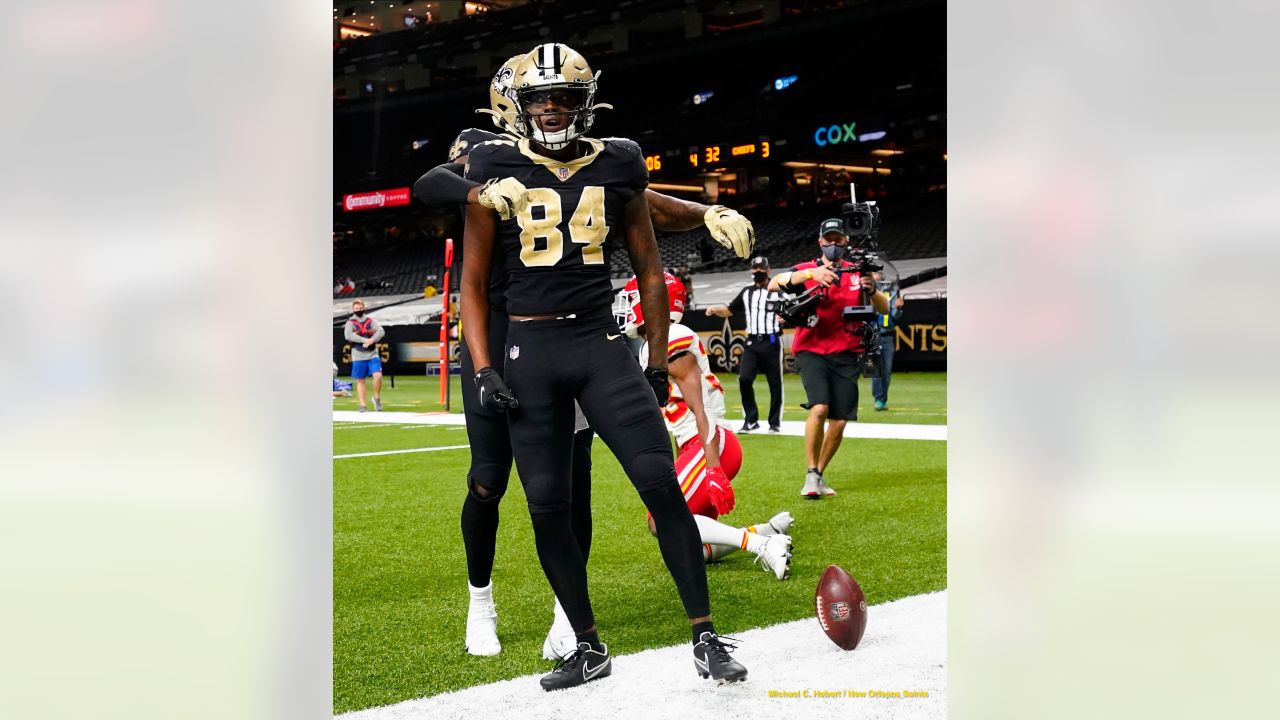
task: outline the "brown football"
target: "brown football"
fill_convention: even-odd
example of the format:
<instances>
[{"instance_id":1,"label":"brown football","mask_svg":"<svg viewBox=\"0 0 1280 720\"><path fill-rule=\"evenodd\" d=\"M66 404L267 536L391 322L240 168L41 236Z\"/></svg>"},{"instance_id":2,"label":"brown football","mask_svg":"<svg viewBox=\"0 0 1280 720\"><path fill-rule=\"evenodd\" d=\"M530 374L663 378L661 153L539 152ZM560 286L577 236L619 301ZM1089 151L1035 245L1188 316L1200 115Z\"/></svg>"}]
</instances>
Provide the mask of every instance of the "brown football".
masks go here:
<instances>
[{"instance_id":1,"label":"brown football","mask_svg":"<svg viewBox=\"0 0 1280 720\"><path fill-rule=\"evenodd\" d=\"M865 595L857 581L839 566L831 565L824 570L815 592L815 603L818 620L826 635L837 645L846 650L854 650L864 635L867 619L867 609Z\"/></svg>"}]
</instances>

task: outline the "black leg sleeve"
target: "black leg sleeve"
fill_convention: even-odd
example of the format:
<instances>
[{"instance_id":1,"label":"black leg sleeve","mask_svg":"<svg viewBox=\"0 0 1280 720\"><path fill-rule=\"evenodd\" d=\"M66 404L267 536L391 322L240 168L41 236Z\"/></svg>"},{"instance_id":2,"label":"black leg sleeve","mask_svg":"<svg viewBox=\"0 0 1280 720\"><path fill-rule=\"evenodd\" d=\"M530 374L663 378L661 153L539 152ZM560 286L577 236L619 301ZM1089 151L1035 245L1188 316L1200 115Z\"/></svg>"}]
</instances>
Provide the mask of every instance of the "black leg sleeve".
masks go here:
<instances>
[{"instance_id":1,"label":"black leg sleeve","mask_svg":"<svg viewBox=\"0 0 1280 720\"><path fill-rule=\"evenodd\" d=\"M550 512L535 512L531 514L537 552L543 569L575 632L582 633L594 626L595 622L589 598L585 561L573 536L570 509L563 509Z\"/></svg>"},{"instance_id":2,"label":"black leg sleeve","mask_svg":"<svg viewBox=\"0 0 1280 720\"><path fill-rule=\"evenodd\" d=\"M589 558L592 536L591 495L591 483L592 461L591 454L594 435L593 430L588 429L575 433L573 451L572 482L572 525L574 534L585 562Z\"/></svg>"},{"instance_id":3,"label":"black leg sleeve","mask_svg":"<svg viewBox=\"0 0 1280 720\"><path fill-rule=\"evenodd\" d=\"M698 529L678 485L670 484L640 492L642 500L652 515L663 560L675 582L687 616L691 618L710 616L710 605L704 558Z\"/></svg>"},{"instance_id":4,"label":"black leg sleeve","mask_svg":"<svg viewBox=\"0 0 1280 720\"><path fill-rule=\"evenodd\" d=\"M475 370L465 343L461 347L462 398L471 458L467 479L468 490L462 507L461 528L466 557L469 583L474 587L484 587L490 583L496 547L496 536L499 525L499 503L507 489L513 460L507 415L481 407L471 382ZM491 356L501 358L505 349L507 319L505 315L493 314L490 318L489 348Z\"/></svg>"},{"instance_id":5,"label":"black leg sleeve","mask_svg":"<svg viewBox=\"0 0 1280 720\"><path fill-rule=\"evenodd\" d=\"M614 454L654 519L661 554L675 582L682 602L689 618L708 614L709 602L705 569L698 530L679 487L669 437L654 395L634 358L621 343L605 341L606 333L601 329L598 341L584 345L579 352L591 359L593 372L579 391L578 401L591 427Z\"/></svg>"},{"instance_id":6,"label":"black leg sleeve","mask_svg":"<svg viewBox=\"0 0 1280 720\"><path fill-rule=\"evenodd\" d=\"M575 631L584 632L595 624L587 589L587 574L582 551L574 534L572 476L574 437L574 401L558 377L564 363L558 352L563 335L552 326L513 323L510 327L509 347L521 349L515 357L508 351L504 377L519 400L519 406L507 412L515 461L531 516L536 548L540 563L555 595L560 601Z\"/></svg>"},{"instance_id":7,"label":"black leg sleeve","mask_svg":"<svg viewBox=\"0 0 1280 720\"><path fill-rule=\"evenodd\" d=\"M464 501L461 516L461 529L466 556L469 583L473 587L481 588L487 586L490 582L496 549L496 536L499 525L499 499L481 500L472 492L468 492Z\"/></svg>"}]
</instances>

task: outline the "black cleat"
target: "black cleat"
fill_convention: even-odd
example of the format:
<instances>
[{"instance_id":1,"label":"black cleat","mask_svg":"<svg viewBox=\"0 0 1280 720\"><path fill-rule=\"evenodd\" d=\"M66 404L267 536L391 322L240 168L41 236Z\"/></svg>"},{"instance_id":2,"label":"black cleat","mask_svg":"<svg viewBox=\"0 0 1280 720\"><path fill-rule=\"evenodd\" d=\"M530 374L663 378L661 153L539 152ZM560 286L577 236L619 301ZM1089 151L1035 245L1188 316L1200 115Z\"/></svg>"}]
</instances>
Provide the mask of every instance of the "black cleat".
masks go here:
<instances>
[{"instance_id":1,"label":"black cleat","mask_svg":"<svg viewBox=\"0 0 1280 720\"><path fill-rule=\"evenodd\" d=\"M747 669L731 657L730 651L738 649L736 645L724 642L725 638L710 632L703 632L694 647L694 658L697 671L703 679L712 678L721 683L744 681L747 676Z\"/></svg>"},{"instance_id":2,"label":"black cleat","mask_svg":"<svg viewBox=\"0 0 1280 720\"><path fill-rule=\"evenodd\" d=\"M540 683L544 690L549 691L566 689L579 686L591 681L611 675L611 658L608 653L607 646L602 643L599 650L593 649L588 642L579 642L576 650L567 657L557 663L553 671L542 677Z\"/></svg>"},{"instance_id":3,"label":"black cleat","mask_svg":"<svg viewBox=\"0 0 1280 720\"><path fill-rule=\"evenodd\" d=\"M743 425L740 429L739 433L744 434L752 432L759 429L759 422L751 423L746 423L745 421Z\"/></svg>"}]
</instances>

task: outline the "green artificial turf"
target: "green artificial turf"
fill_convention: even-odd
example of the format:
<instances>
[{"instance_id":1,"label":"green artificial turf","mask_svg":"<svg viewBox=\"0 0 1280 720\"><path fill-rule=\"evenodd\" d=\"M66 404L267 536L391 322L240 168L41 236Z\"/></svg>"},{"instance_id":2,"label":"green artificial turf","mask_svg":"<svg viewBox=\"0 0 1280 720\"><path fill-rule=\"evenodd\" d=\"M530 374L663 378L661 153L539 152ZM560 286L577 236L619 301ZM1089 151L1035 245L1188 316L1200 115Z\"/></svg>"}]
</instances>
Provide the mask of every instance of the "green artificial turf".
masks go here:
<instances>
[{"instance_id":1,"label":"green artificial turf","mask_svg":"<svg viewBox=\"0 0 1280 720\"><path fill-rule=\"evenodd\" d=\"M541 644L552 618L552 595L536 558L523 492L515 475L502 507L494 579L503 653L493 658L472 658L463 649L468 579L458 523L469 453L466 449L334 459L334 712L342 712L390 703L551 669L540 657ZM760 524L782 509L795 515L792 579L780 583L754 563L751 554L735 553L707 569L717 628L726 634L812 616L813 591L825 566L839 564L857 577L872 604L946 587L946 442L847 439L826 474L839 496L816 501L799 498L804 469L801 438L753 434L742 438L745 465L734 483L738 506L722 520L733 525ZM603 639L617 655L689 641L677 593L644 522L644 507L609 451L597 439L594 454L593 489L594 538L589 566L591 598ZM334 429L334 455L467 444L463 428L412 425L337 423ZM945 413L945 374L904 374L895 377L893 394L912 406ZM397 378L397 389L384 391L386 409L425 409L439 387L418 378ZM930 415L912 422L942 422L946 417Z\"/></svg>"},{"instance_id":2,"label":"green artificial turf","mask_svg":"<svg viewBox=\"0 0 1280 720\"><path fill-rule=\"evenodd\" d=\"M887 411L874 411L869 379L859 380L859 420L863 422L926 424L946 424L946 372L900 372L892 374ZM439 397L439 377L397 376L393 389L389 378L384 379L383 401L385 410L400 411L435 411L443 409ZM808 413L799 406L806 399L799 375L787 372L783 375L784 395L783 420L804 420ZM741 421L743 415L738 377L732 373L718 373L726 394L727 418ZM756 400L763 423L767 422L769 399L768 383L761 374L754 382ZM460 381L455 376L452 380L451 410L461 412ZM334 399L334 410L356 410L359 402L354 397Z\"/></svg>"}]
</instances>

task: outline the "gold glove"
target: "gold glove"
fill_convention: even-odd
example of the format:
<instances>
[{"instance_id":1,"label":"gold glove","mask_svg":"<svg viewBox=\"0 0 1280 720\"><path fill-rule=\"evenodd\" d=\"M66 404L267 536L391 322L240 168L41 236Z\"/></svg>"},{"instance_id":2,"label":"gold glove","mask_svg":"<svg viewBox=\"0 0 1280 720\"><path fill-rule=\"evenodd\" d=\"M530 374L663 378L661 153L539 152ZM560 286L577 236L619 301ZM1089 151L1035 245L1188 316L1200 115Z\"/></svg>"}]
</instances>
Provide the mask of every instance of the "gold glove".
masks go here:
<instances>
[{"instance_id":1,"label":"gold glove","mask_svg":"<svg viewBox=\"0 0 1280 720\"><path fill-rule=\"evenodd\" d=\"M754 229L750 221L736 211L723 206L716 205L709 208L704 215L704 222L712 238L721 245L732 250L739 258L747 259L755 246L755 236Z\"/></svg>"},{"instance_id":2,"label":"gold glove","mask_svg":"<svg viewBox=\"0 0 1280 720\"><path fill-rule=\"evenodd\" d=\"M529 204L527 191L524 185L514 178L504 178L500 179L491 179L482 186L479 195L479 204L495 211L502 220L509 220L518 214L526 210Z\"/></svg>"}]
</instances>

